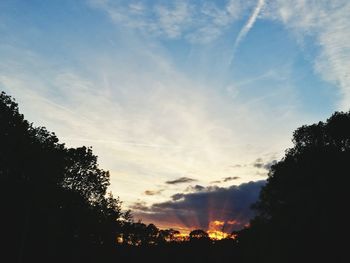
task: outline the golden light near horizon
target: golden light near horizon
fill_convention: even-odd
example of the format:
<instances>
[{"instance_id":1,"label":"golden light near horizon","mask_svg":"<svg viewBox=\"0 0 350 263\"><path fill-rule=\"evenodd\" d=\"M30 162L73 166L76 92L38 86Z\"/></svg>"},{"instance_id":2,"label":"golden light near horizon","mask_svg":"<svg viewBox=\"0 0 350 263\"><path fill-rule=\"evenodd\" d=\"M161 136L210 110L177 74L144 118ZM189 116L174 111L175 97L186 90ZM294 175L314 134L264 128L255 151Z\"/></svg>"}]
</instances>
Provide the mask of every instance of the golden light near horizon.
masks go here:
<instances>
[{"instance_id":1,"label":"golden light near horizon","mask_svg":"<svg viewBox=\"0 0 350 263\"><path fill-rule=\"evenodd\" d=\"M238 223L238 221L236 220L230 220L226 221L214 220L209 223L209 228L207 231L208 234L211 239L215 240L219 240L227 238L234 238L236 237L231 234L233 233L229 233L225 232L225 228L228 225L232 226Z\"/></svg>"},{"instance_id":2,"label":"golden light near horizon","mask_svg":"<svg viewBox=\"0 0 350 263\"><path fill-rule=\"evenodd\" d=\"M229 237L230 235L224 232L220 231L213 230L215 231L208 230L207 232L209 236L212 240L219 240L224 239Z\"/></svg>"},{"instance_id":3,"label":"golden light near horizon","mask_svg":"<svg viewBox=\"0 0 350 263\"><path fill-rule=\"evenodd\" d=\"M236 235L233 233L234 231L225 232L225 227L230 226L232 226L240 223L236 220L229 220L225 222L225 221L218 220L214 220L210 222L207 230L204 230L208 235L209 238L214 241L216 240L220 240L229 238L234 239L236 238ZM176 241L184 241L189 240L190 232L196 229L199 229L199 226L185 227L182 224L178 225L171 224L168 226L163 226L159 229L165 229L174 228L174 229L179 231L179 233L175 234L174 237ZM246 228L250 225L246 224L245 226Z\"/></svg>"}]
</instances>

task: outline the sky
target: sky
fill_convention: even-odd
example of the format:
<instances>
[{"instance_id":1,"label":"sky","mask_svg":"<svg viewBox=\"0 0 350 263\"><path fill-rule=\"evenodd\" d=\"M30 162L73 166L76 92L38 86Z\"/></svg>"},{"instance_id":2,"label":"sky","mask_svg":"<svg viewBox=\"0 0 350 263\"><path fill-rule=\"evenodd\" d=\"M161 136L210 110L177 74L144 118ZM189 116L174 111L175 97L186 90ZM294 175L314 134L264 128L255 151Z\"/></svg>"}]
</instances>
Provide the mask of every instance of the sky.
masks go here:
<instances>
[{"instance_id":1,"label":"sky","mask_svg":"<svg viewBox=\"0 0 350 263\"><path fill-rule=\"evenodd\" d=\"M68 147L92 146L95 154L99 156L100 167L111 172L111 192L123 200L125 208L132 208L135 217L162 227L176 226L180 229L200 227L206 229L214 225L231 229L242 227L252 215L248 206L258 198L259 189L264 185L270 165L282 158L285 150L292 145L292 133L299 126L324 120L337 110L349 110L350 99L350 2L346 0L319 1L307 0L174 0L170 1L152 0L137 1L113 0L1 0L0 7L0 88L17 100L26 119L55 133Z\"/></svg>"}]
</instances>

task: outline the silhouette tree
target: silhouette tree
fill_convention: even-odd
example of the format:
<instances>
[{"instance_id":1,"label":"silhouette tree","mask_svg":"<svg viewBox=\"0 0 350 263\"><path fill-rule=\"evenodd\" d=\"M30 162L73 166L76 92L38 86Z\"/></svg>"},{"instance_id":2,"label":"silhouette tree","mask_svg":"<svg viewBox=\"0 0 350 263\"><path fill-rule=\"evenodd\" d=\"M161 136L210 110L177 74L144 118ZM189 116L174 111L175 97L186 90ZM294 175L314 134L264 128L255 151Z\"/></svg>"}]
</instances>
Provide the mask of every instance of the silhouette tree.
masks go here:
<instances>
[{"instance_id":1,"label":"silhouette tree","mask_svg":"<svg viewBox=\"0 0 350 263\"><path fill-rule=\"evenodd\" d=\"M196 240L208 240L209 238L209 236L207 232L203 230L200 229L196 229L196 230L191 231L189 235L189 237L191 241Z\"/></svg>"},{"instance_id":2,"label":"silhouette tree","mask_svg":"<svg viewBox=\"0 0 350 263\"><path fill-rule=\"evenodd\" d=\"M91 202L98 202L101 198L103 199L107 189L109 185L109 171L104 171L98 168L97 160L97 156L93 155L92 149L84 146L83 147L67 149L65 161L66 161L64 179L62 183L63 187L79 192L85 199Z\"/></svg>"},{"instance_id":3,"label":"silhouette tree","mask_svg":"<svg viewBox=\"0 0 350 263\"><path fill-rule=\"evenodd\" d=\"M157 244L159 232L159 230L154 224L150 224L146 227L145 232L145 243L148 244L153 244L151 245Z\"/></svg>"},{"instance_id":4,"label":"silhouette tree","mask_svg":"<svg viewBox=\"0 0 350 263\"><path fill-rule=\"evenodd\" d=\"M328 260L332 262L340 262L345 251L342 247L344 229L347 228L346 209L348 202L347 179L350 169L350 113L336 112L327 121L307 126L303 126L295 131L293 137L294 147L287 150L285 156L282 160L271 167L266 185L262 189L259 200L254 206L259 215L251 223L251 228L241 232L240 237L241 244L246 242L248 250L254 247L260 252L254 254L261 259L264 255L271 262L291 262L297 260L307 261Z\"/></svg>"},{"instance_id":5,"label":"silhouette tree","mask_svg":"<svg viewBox=\"0 0 350 263\"><path fill-rule=\"evenodd\" d=\"M121 229L122 224L130 219L128 213L121 212L121 203L111 195L106 195L106 190L109 184L109 173L98 167L97 158L92 152L91 148L82 147L78 148L66 148L53 133L49 132L44 127L35 127L24 119L23 115L19 113L18 105L11 97L2 92L0 96L0 181L1 225L3 229L1 237L6 243L6 249L2 249L18 262L49 261L80 261L90 262L95 261L97 256L111 252L111 248L115 243L115 236Z\"/></svg>"},{"instance_id":6,"label":"silhouette tree","mask_svg":"<svg viewBox=\"0 0 350 263\"><path fill-rule=\"evenodd\" d=\"M167 229L161 230L159 232L159 241L157 242L172 242L177 241L177 240L176 236L180 234L180 232L176 230L169 228L171 229Z\"/></svg>"}]
</instances>

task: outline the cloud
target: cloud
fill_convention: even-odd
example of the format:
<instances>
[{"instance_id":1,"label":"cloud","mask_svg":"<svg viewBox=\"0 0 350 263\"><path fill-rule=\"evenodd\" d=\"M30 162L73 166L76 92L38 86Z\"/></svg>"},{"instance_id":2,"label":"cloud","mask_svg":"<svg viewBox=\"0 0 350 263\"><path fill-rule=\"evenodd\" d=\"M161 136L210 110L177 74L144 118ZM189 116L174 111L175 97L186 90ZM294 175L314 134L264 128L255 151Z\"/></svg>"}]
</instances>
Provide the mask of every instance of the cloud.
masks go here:
<instances>
[{"instance_id":1,"label":"cloud","mask_svg":"<svg viewBox=\"0 0 350 263\"><path fill-rule=\"evenodd\" d=\"M162 1L155 1L146 5L139 3L128 3L128 1L121 1L115 2L108 0L90 0L89 3L91 7L101 10L107 14L112 21L119 25L140 31L146 35L151 35L157 37L164 37L170 39L177 39L181 38L193 43L208 43L218 38L235 21L239 19L242 14L250 5L250 1L232 0L224 2L220 7L212 1L191 2L182 0L178 0L166 2Z\"/></svg>"},{"instance_id":2,"label":"cloud","mask_svg":"<svg viewBox=\"0 0 350 263\"><path fill-rule=\"evenodd\" d=\"M160 31L165 33L169 38L177 38L181 35L185 25L191 24L191 14L190 7L188 2L182 1L175 1L173 6L169 7L162 5L157 5L155 8L158 19L158 25Z\"/></svg>"},{"instance_id":3,"label":"cloud","mask_svg":"<svg viewBox=\"0 0 350 263\"><path fill-rule=\"evenodd\" d=\"M349 17L350 9L350 1L346 0L335 0L329 1L325 0L315 1L293 0L274 0L266 11L265 17L282 22L285 26L293 32L303 46L307 46L307 42L311 37L312 43L316 43L316 48L314 45L310 47L318 53L313 59L315 72L319 74L326 80L340 88L340 95L339 93L340 102L338 106L340 110L348 110L350 103L350 75L349 71L350 65L350 21Z\"/></svg>"},{"instance_id":4,"label":"cloud","mask_svg":"<svg viewBox=\"0 0 350 263\"><path fill-rule=\"evenodd\" d=\"M177 201L183 198L184 196L184 194L180 193L178 193L171 196L171 197L173 201Z\"/></svg>"},{"instance_id":5,"label":"cloud","mask_svg":"<svg viewBox=\"0 0 350 263\"><path fill-rule=\"evenodd\" d=\"M146 195L150 196L157 195L161 194L164 190L165 189L161 189L159 190L147 190L143 193Z\"/></svg>"},{"instance_id":6,"label":"cloud","mask_svg":"<svg viewBox=\"0 0 350 263\"><path fill-rule=\"evenodd\" d=\"M232 186L228 188L217 187L208 189L204 191L185 194L186 193L179 193L173 196L172 200L160 203L156 203L149 207L144 211L140 211L134 215L142 219L146 222L152 222L159 225L176 225L191 229L198 228L207 230L214 221L221 222L225 225L224 230L228 232L242 228L253 217L254 213L250 208L251 204L257 200L261 187L265 184L264 180L260 181L244 183L238 186Z\"/></svg>"},{"instance_id":7,"label":"cloud","mask_svg":"<svg viewBox=\"0 0 350 263\"><path fill-rule=\"evenodd\" d=\"M238 47L241 42L246 36L253 26L255 22L265 3L265 0L258 0L253 12L250 16L248 20L244 25L240 31L235 41L233 49L233 53L230 61L230 65L232 63L236 52Z\"/></svg>"},{"instance_id":8,"label":"cloud","mask_svg":"<svg viewBox=\"0 0 350 263\"><path fill-rule=\"evenodd\" d=\"M211 181L210 184L218 184L222 182L219 180L214 180L216 181Z\"/></svg>"},{"instance_id":9,"label":"cloud","mask_svg":"<svg viewBox=\"0 0 350 263\"><path fill-rule=\"evenodd\" d=\"M181 177L179 178L174 180L166 181L166 184L176 184L187 183L197 181L197 180L192 178L186 177Z\"/></svg>"},{"instance_id":10,"label":"cloud","mask_svg":"<svg viewBox=\"0 0 350 263\"><path fill-rule=\"evenodd\" d=\"M129 7L130 13L134 14L141 15L143 14L145 10L145 6L140 2L133 2L135 3L131 3L127 6Z\"/></svg>"},{"instance_id":11,"label":"cloud","mask_svg":"<svg viewBox=\"0 0 350 263\"><path fill-rule=\"evenodd\" d=\"M264 162L262 158L258 158L258 160L257 158L253 164L253 167L261 169L269 170L271 167L273 165L277 163L277 160L273 160L266 162Z\"/></svg>"},{"instance_id":12,"label":"cloud","mask_svg":"<svg viewBox=\"0 0 350 263\"><path fill-rule=\"evenodd\" d=\"M149 208L146 204L146 202L140 201L136 202L135 202L128 206L129 208L130 209L134 211L141 211L145 212L145 211L149 210Z\"/></svg>"},{"instance_id":13,"label":"cloud","mask_svg":"<svg viewBox=\"0 0 350 263\"><path fill-rule=\"evenodd\" d=\"M198 185L194 185L196 186L189 186L184 190L187 192L197 192L202 191L206 189L204 186Z\"/></svg>"},{"instance_id":14,"label":"cloud","mask_svg":"<svg viewBox=\"0 0 350 263\"><path fill-rule=\"evenodd\" d=\"M240 177L236 176L232 177L227 177L223 178L223 182L226 182L234 180L240 179Z\"/></svg>"},{"instance_id":15,"label":"cloud","mask_svg":"<svg viewBox=\"0 0 350 263\"><path fill-rule=\"evenodd\" d=\"M257 158L253 164L254 167L259 168L263 168L264 166L263 160L260 158L258 158L258 160Z\"/></svg>"}]
</instances>

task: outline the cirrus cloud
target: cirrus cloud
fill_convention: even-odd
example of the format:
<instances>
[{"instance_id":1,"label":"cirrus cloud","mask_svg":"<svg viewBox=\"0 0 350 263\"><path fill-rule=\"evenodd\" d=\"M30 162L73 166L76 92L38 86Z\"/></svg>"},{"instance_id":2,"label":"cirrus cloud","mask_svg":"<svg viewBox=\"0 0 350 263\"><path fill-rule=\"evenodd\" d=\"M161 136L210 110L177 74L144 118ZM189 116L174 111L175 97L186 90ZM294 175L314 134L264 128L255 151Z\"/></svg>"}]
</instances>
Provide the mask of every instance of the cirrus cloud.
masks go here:
<instances>
[{"instance_id":1,"label":"cirrus cloud","mask_svg":"<svg viewBox=\"0 0 350 263\"><path fill-rule=\"evenodd\" d=\"M286 27L293 32L302 45L306 45L308 38L312 38L318 51L313 61L315 72L319 73L324 79L334 84L340 88L340 97L339 108L345 110L349 110L350 100L350 75L349 71L350 65L350 21L349 17L350 9L350 2L347 0L334 0L330 1L324 0L315 1L295 0L275 0L270 2L265 11L265 18L271 19L282 22Z\"/></svg>"}]
</instances>

